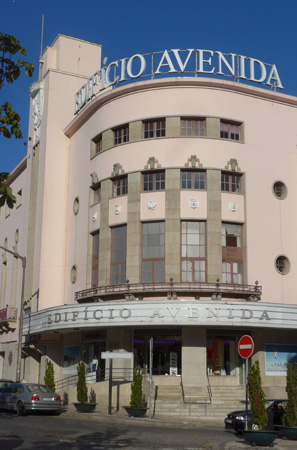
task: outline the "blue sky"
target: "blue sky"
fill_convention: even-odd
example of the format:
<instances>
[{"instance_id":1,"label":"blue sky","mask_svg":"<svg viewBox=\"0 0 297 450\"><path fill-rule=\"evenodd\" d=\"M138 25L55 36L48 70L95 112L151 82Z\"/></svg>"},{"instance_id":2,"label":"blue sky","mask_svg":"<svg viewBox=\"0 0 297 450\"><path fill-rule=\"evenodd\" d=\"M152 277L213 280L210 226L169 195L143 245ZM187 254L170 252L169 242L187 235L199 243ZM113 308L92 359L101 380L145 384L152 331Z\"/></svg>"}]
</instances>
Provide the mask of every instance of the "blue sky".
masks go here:
<instances>
[{"instance_id":1,"label":"blue sky","mask_svg":"<svg viewBox=\"0 0 297 450\"><path fill-rule=\"evenodd\" d=\"M103 45L103 57L108 57L108 62L137 53L141 54L175 48L184 49L191 48L213 50L249 56L276 65L283 85L285 94L297 96L297 47L296 30L297 0L251 0L247 1L233 0L188 0L184 2L173 0L153 0L145 2L140 0L83 1L78 0L1 0L0 31L15 36L28 51L27 61L33 62L36 68L35 73L31 79L23 75L11 86L5 85L0 92L0 104L9 100L15 110L20 114L24 141L13 139L8 140L0 137L0 171L11 171L20 160L25 156L29 115L29 85L38 78L38 61L41 45L41 31L42 15L44 15L43 49L51 44L59 33L97 43Z\"/></svg>"}]
</instances>

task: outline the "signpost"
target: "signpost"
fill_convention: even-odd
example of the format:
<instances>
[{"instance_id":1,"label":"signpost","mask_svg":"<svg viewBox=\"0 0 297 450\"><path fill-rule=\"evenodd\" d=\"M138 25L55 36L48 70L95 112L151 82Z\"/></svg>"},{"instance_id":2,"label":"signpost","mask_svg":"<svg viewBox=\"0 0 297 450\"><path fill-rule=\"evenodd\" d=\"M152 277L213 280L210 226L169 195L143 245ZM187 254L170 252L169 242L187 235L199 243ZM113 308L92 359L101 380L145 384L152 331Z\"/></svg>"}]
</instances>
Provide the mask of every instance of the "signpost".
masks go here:
<instances>
[{"instance_id":1,"label":"signpost","mask_svg":"<svg viewBox=\"0 0 297 450\"><path fill-rule=\"evenodd\" d=\"M242 358L246 360L245 369L245 374L244 379L246 380L246 384L247 384L248 364L248 358L253 354L254 348L254 342L252 338L248 335L243 335L240 339L238 343L238 350L239 354ZM246 390L246 406L245 425L245 429L247 429L247 417L248 405L247 388Z\"/></svg>"}]
</instances>

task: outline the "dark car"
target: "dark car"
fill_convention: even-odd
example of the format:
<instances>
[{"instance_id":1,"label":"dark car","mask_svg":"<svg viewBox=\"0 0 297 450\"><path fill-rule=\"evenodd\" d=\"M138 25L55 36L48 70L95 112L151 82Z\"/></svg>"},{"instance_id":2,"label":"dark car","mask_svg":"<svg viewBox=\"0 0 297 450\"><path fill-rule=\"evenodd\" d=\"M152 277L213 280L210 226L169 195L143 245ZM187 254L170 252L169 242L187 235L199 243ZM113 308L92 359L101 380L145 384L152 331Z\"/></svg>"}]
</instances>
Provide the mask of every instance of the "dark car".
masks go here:
<instances>
[{"instance_id":1,"label":"dark car","mask_svg":"<svg viewBox=\"0 0 297 450\"><path fill-rule=\"evenodd\" d=\"M1 392L14 382L14 381L7 379L0 379L0 392Z\"/></svg>"},{"instance_id":2,"label":"dark car","mask_svg":"<svg viewBox=\"0 0 297 450\"><path fill-rule=\"evenodd\" d=\"M247 429L259 429L258 425L253 422L253 418L252 411L241 410L239 411L234 411L228 414L224 420L225 424L225 429L232 429L236 431L241 431L245 429L246 418L247 416ZM271 400L266 400L266 410L268 417L268 422L266 430L274 430L275 425L280 425L282 422L282 417L285 412L287 401L287 400L275 399Z\"/></svg>"},{"instance_id":3,"label":"dark car","mask_svg":"<svg viewBox=\"0 0 297 450\"><path fill-rule=\"evenodd\" d=\"M13 383L0 393L0 409L16 411L18 415L24 415L29 411L52 411L58 413L61 411L62 404L61 397L59 394L53 392L51 389L44 385L36 383Z\"/></svg>"}]
</instances>

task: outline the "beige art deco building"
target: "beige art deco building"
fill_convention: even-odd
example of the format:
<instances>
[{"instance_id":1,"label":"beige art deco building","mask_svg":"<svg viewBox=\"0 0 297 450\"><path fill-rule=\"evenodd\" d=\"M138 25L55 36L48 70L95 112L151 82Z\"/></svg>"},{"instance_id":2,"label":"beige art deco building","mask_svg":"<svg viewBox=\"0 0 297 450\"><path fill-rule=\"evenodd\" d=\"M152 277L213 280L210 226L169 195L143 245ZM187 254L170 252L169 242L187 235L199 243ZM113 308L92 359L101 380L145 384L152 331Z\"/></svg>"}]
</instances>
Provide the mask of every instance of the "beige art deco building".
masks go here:
<instances>
[{"instance_id":1,"label":"beige art deco building","mask_svg":"<svg viewBox=\"0 0 297 450\"><path fill-rule=\"evenodd\" d=\"M113 360L114 376L118 379L120 405L127 403L131 365L140 365L147 374L150 366L149 344L153 342L152 371L154 388L171 385L180 390L182 384L184 395L208 396L210 386L214 397L217 389L242 391L245 380L245 360L238 355L238 341L244 335L251 335L255 345L252 359L259 359L266 393L269 397L284 396L286 361L297 359L296 329L297 325L297 214L296 141L297 99L284 94L277 68L246 57L199 50L173 51L154 54L153 70L142 54L122 59L100 69L101 46L61 35L43 52L39 79L30 87L31 107L27 157L13 171L10 183L17 197L17 205L12 211L2 206L0 220L0 245L26 258L21 373L22 379L43 381L46 357L54 361L56 381L75 378L77 358L83 359L88 367L87 380L100 397L99 402L107 403L108 361L100 357L102 352L133 353L134 359ZM1 248L0 287L0 377L15 378L16 371L23 262ZM61 392L69 391L70 400L74 400L74 387L57 383ZM186 73L185 66L193 56L195 74ZM236 60L240 63L240 72L235 74ZM261 71L261 77L255 75L255 64ZM151 76L144 77L145 69Z\"/></svg>"}]
</instances>

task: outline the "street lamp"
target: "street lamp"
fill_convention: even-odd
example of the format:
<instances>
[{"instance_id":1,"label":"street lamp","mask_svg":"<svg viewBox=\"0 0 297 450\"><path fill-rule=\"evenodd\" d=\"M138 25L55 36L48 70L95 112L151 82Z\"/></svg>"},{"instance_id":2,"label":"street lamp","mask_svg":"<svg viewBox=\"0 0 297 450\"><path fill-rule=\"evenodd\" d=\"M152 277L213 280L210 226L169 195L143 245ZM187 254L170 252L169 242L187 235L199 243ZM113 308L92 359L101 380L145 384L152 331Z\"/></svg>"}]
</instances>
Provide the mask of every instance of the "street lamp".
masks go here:
<instances>
[{"instance_id":1,"label":"street lamp","mask_svg":"<svg viewBox=\"0 0 297 450\"><path fill-rule=\"evenodd\" d=\"M21 295L20 314L19 319L18 342L17 354L16 377L16 382L20 382L21 368L21 355L22 339L23 321L23 317L24 295L25 274L26 264L26 257L21 256L17 253L7 249L5 247L1 246L0 245L0 249L2 249L7 252L11 254L22 261L22 269L23 267L22 276L22 286Z\"/></svg>"}]
</instances>

